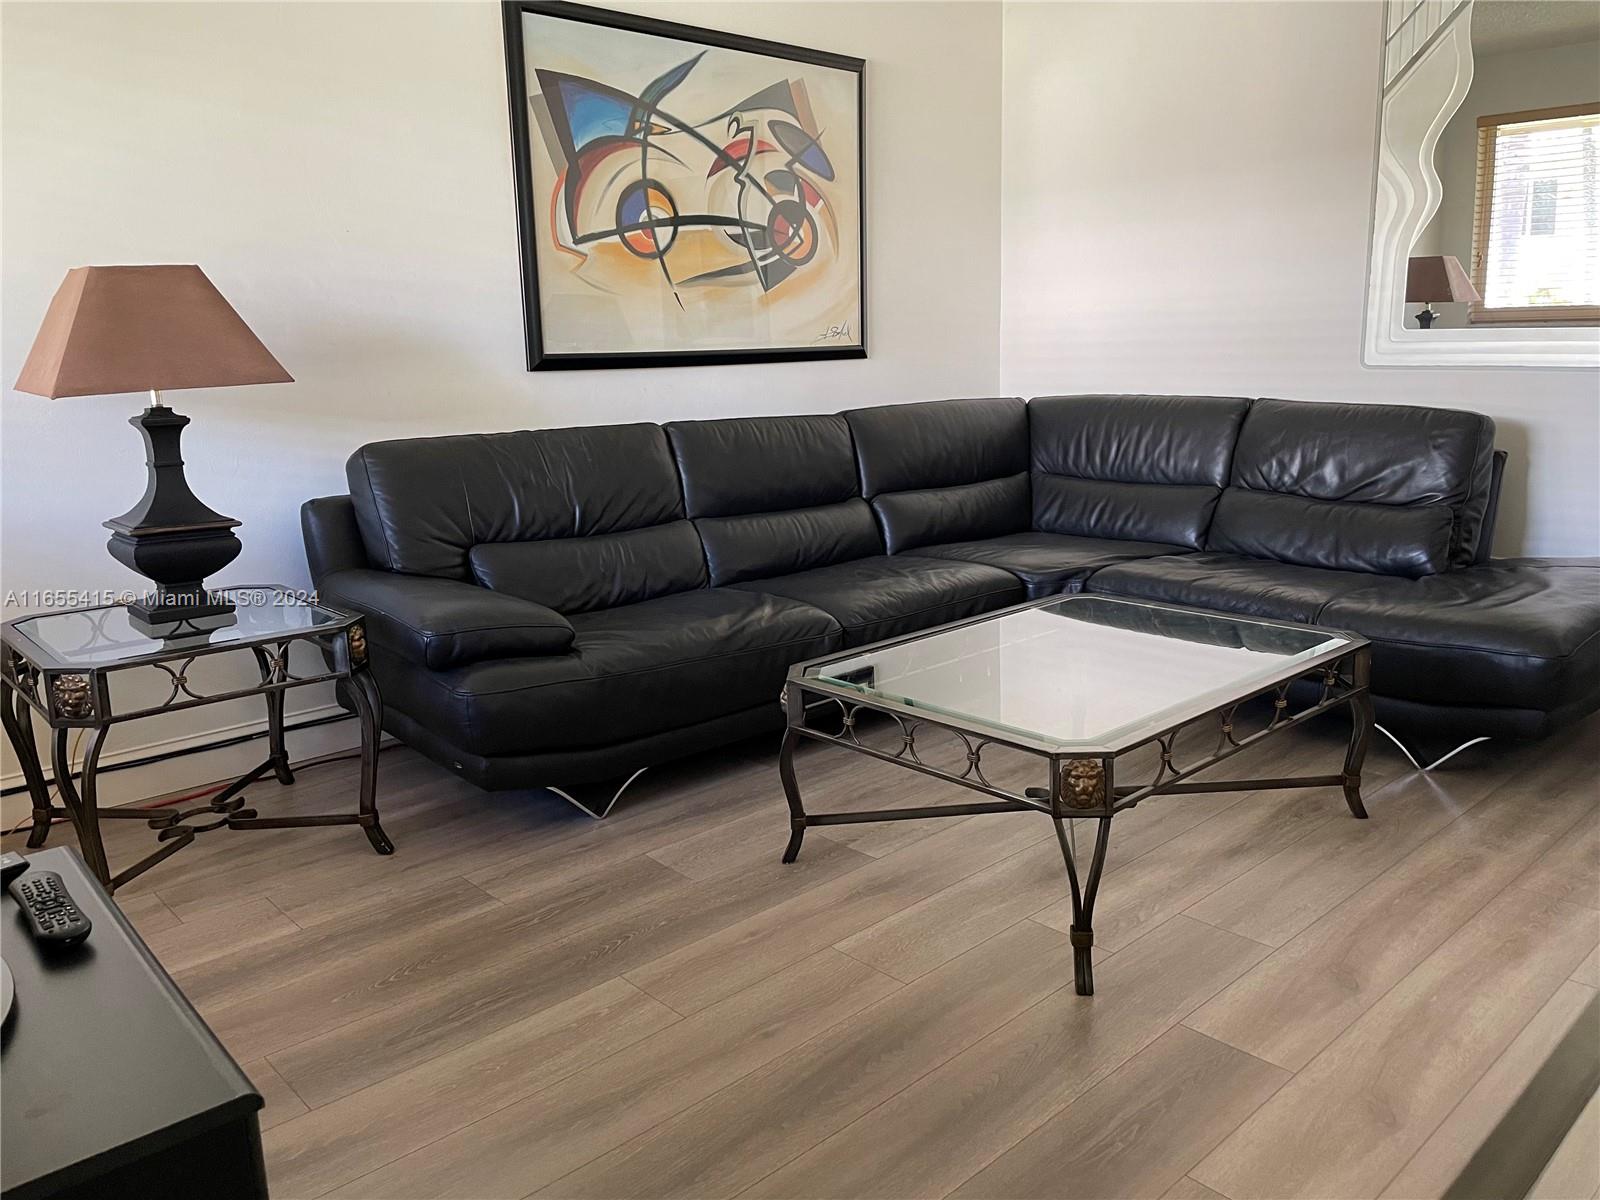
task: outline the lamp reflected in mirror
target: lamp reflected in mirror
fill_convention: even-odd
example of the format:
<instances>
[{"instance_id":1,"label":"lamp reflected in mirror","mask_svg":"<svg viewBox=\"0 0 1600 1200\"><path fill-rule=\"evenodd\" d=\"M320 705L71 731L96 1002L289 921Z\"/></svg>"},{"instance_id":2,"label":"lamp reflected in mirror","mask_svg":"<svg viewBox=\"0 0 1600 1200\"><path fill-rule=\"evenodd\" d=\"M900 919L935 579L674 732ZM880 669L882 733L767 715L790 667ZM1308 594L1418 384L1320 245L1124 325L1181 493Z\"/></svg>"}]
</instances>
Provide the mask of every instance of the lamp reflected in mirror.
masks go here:
<instances>
[{"instance_id":1,"label":"lamp reflected in mirror","mask_svg":"<svg viewBox=\"0 0 1600 1200\"><path fill-rule=\"evenodd\" d=\"M1405 299L1407 303L1421 303L1424 307L1416 314L1417 326L1422 329L1431 328L1440 315L1431 309L1434 303L1478 303L1483 299L1458 259L1450 255L1438 256L1415 257L1409 258Z\"/></svg>"}]
</instances>

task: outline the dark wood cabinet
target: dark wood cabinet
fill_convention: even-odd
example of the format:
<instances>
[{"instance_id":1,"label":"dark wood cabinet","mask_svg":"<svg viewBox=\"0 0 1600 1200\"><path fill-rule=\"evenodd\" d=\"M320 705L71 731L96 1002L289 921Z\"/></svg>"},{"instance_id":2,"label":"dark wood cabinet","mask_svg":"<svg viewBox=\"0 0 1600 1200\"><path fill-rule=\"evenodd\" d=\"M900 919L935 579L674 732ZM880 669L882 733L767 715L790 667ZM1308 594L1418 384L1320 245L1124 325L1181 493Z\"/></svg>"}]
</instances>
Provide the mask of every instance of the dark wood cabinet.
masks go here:
<instances>
[{"instance_id":1,"label":"dark wood cabinet","mask_svg":"<svg viewBox=\"0 0 1600 1200\"><path fill-rule=\"evenodd\" d=\"M0 1059L0 1180L6 1200L84 1200L94 1197L230 1200L268 1196L258 1122L262 1098L72 850L58 847L30 854L35 869L56 871L94 926L86 942L70 949L45 949L31 939L18 905L8 894L0 898L0 946L16 981L16 1008L6 1025Z\"/></svg>"}]
</instances>

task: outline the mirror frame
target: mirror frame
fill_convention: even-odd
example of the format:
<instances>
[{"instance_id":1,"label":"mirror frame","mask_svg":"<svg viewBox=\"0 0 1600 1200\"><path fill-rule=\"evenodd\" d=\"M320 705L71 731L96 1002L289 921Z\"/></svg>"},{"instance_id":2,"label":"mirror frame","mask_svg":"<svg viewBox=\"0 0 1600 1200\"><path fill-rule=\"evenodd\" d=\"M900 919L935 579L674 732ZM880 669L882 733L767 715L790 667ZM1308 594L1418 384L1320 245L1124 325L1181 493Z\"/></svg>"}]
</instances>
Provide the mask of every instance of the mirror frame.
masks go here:
<instances>
[{"instance_id":1,"label":"mirror frame","mask_svg":"<svg viewBox=\"0 0 1600 1200\"><path fill-rule=\"evenodd\" d=\"M1366 366L1600 368L1600 330L1593 326L1417 329L1406 325L1405 283L1410 250L1439 207L1444 189L1434 166L1434 151L1444 129L1466 98L1475 71L1470 33L1474 0L1442 5L1436 0L1387 0L1380 49L1380 89L1372 222L1362 358ZM1396 62L1400 30L1413 18L1435 23L1418 50L1403 63Z\"/></svg>"}]
</instances>

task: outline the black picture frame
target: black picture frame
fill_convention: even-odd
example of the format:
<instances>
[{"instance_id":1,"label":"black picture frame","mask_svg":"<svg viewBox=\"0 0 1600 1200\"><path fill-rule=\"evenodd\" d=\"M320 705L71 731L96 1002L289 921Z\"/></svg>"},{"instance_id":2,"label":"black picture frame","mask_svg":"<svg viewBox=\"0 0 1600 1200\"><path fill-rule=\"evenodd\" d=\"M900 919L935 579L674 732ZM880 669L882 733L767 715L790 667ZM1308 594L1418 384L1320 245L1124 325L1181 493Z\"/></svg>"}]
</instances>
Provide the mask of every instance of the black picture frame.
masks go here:
<instances>
[{"instance_id":1,"label":"black picture frame","mask_svg":"<svg viewBox=\"0 0 1600 1200\"><path fill-rule=\"evenodd\" d=\"M867 358L867 255L865 59L572 3L567 0L501 0L505 52L527 364L528 371L716 365ZM527 76L521 18L524 13L567 19L618 30L668 37L712 47L753 53L856 73L856 94L860 231L858 272L859 324L858 344L847 346L783 347L754 349L576 353L547 353L543 347L536 241L538 235L527 97Z\"/></svg>"}]
</instances>

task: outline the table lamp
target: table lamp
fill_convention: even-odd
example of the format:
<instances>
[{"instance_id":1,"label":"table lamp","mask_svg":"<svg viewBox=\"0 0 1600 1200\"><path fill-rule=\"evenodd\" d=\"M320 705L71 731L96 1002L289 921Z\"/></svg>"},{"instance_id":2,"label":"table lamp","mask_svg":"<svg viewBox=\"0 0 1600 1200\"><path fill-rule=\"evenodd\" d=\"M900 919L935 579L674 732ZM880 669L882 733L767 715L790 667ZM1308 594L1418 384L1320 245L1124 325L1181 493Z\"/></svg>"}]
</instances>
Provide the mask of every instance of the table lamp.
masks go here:
<instances>
[{"instance_id":1,"label":"table lamp","mask_svg":"<svg viewBox=\"0 0 1600 1200\"><path fill-rule=\"evenodd\" d=\"M229 599L207 591L203 579L232 562L242 548L233 531L240 523L209 508L192 493L185 478L179 442L189 419L163 404L163 390L293 381L197 265L82 266L71 270L54 296L15 386L18 391L53 398L149 391L150 405L128 421L142 432L147 451L148 479L144 497L129 511L104 523L112 532L107 548L117 561L154 582L157 590L128 606L132 618L152 626L231 613Z\"/></svg>"},{"instance_id":2,"label":"table lamp","mask_svg":"<svg viewBox=\"0 0 1600 1200\"><path fill-rule=\"evenodd\" d=\"M1428 306L1435 302L1480 302L1482 298L1456 256L1444 256L1409 257L1405 300L1409 303L1422 303L1425 307L1417 314L1418 328L1429 329L1439 315Z\"/></svg>"}]
</instances>

